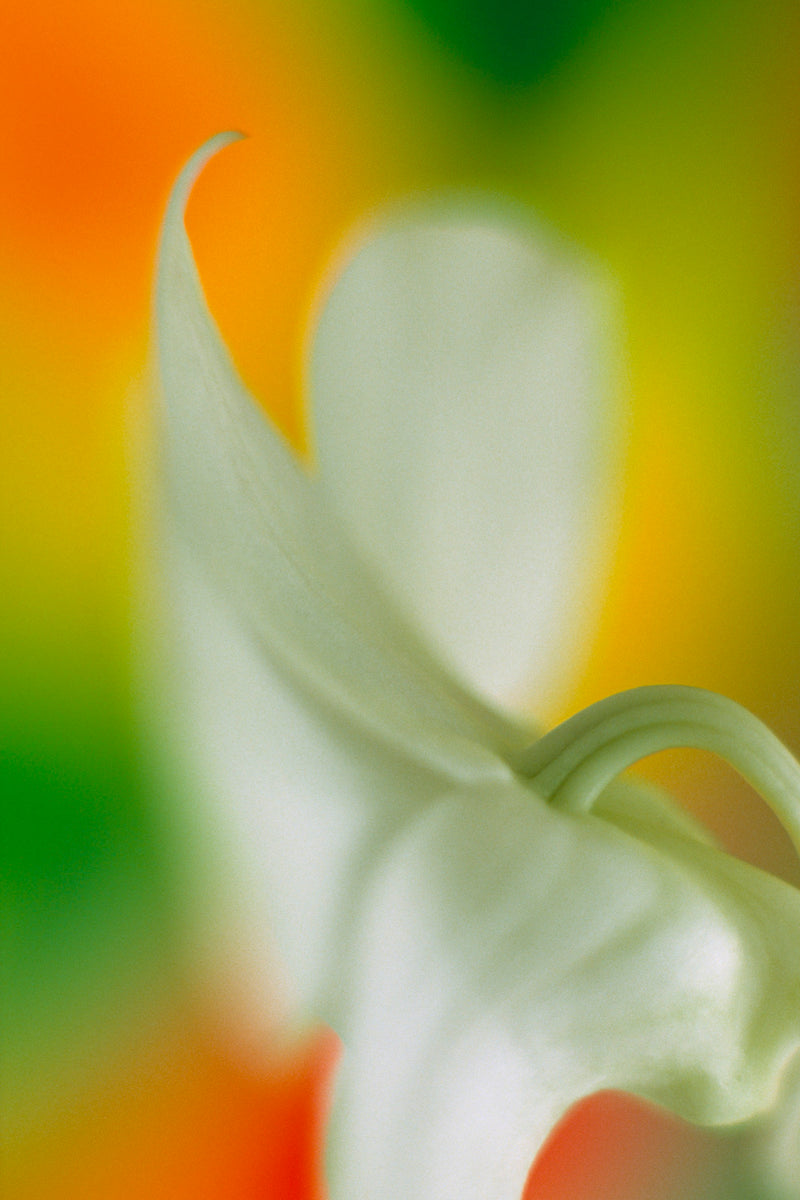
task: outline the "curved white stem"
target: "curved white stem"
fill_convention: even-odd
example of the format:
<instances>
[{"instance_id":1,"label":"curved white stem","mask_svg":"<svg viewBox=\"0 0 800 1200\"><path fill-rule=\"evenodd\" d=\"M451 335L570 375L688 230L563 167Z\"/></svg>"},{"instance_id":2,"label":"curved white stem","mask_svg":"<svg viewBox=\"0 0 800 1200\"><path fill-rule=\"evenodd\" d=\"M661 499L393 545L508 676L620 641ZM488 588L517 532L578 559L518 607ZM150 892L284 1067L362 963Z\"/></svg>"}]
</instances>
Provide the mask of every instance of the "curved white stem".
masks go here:
<instances>
[{"instance_id":1,"label":"curved white stem","mask_svg":"<svg viewBox=\"0 0 800 1200\"><path fill-rule=\"evenodd\" d=\"M776 813L800 854L800 764L772 732L750 712L720 695L697 688L677 686L642 687L617 694L587 708L552 731L528 750L517 765L520 773L534 783L537 791L553 804L573 812L588 812L604 788L620 773L643 758L668 748L691 747L710 751L724 758L754 787Z\"/></svg>"}]
</instances>

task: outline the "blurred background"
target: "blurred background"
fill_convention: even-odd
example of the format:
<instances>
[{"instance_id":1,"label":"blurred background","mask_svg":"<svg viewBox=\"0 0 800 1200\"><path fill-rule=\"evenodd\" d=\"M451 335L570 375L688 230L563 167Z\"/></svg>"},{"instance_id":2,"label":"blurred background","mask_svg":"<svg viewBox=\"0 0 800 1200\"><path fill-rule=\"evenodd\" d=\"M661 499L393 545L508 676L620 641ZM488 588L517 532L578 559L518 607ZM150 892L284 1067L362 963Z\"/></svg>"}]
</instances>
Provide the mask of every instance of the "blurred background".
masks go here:
<instances>
[{"instance_id":1,"label":"blurred background","mask_svg":"<svg viewBox=\"0 0 800 1200\"><path fill-rule=\"evenodd\" d=\"M180 1200L308 1200L322 1196L321 1130L338 1048L326 1031L253 1042L226 895L226 865L191 814L191 797L152 762L156 720L140 689L138 446L146 416L151 283L160 215L178 167L210 134L234 126L252 135L208 166L187 217L210 302L247 382L297 445L303 444L302 358L307 316L330 256L351 225L390 199L442 186L480 186L517 199L602 262L619 284L627 321L631 410L621 533L591 658L565 711L538 713L550 722L607 693L643 683L680 682L721 690L753 710L800 752L800 7L788 0L437 0L107 0L0 0L0 529L0 794L2 798L5 1071L3 1195L15 1200L117 1200L145 1195ZM531 1177L530 1200L659 1200L696 1194L718 1173L725 1148L621 1097L599 1097L566 1121ZM737 854L800 883L789 842L760 800L719 762L676 752L645 764Z\"/></svg>"}]
</instances>

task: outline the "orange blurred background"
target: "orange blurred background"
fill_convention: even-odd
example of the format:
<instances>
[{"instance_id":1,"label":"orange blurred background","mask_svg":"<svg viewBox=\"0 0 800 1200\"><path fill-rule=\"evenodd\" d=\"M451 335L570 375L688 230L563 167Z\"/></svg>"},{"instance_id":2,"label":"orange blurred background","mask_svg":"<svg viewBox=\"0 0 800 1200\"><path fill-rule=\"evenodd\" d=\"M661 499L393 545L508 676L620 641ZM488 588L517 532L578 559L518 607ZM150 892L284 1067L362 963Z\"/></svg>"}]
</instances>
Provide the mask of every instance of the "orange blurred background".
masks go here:
<instances>
[{"instance_id":1,"label":"orange blurred background","mask_svg":"<svg viewBox=\"0 0 800 1200\"><path fill-rule=\"evenodd\" d=\"M571 709L616 689L652 682L692 683L733 694L800 750L800 521L799 88L800 16L795 5L703 0L689 12L669 2L602 6L553 59L510 84L431 27L425 10L396 0L183 2L179 0L0 0L0 367L6 434L0 455L3 554L0 722L10 954L8 1196L14 1200L123 1200L128 1196L296 1200L322 1195L321 1128L337 1051L327 1032L252 1047L226 926L196 901L210 878L222 903L224 871L177 801L153 788L137 683L136 431L146 419L151 284L158 229L169 186L188 155L215 131L239 127L251 136L209 166L190 205L189 225L211 304L247 382L298 446L303 443L303 349L316 288L347 229L389 199L438 186L490 186L523 201L599 257L618 279L629 320L631 423L623 521L602 624L570 700ZM716 1168L717 1146L632 1102L607 1096L590 1102L555 1137L530 1180L530 1200L666 1200ZM703 757L674 754L647 765L736 852L798 883L800 872L782 831L743 784Z\"/></svg>"}]
</instances>

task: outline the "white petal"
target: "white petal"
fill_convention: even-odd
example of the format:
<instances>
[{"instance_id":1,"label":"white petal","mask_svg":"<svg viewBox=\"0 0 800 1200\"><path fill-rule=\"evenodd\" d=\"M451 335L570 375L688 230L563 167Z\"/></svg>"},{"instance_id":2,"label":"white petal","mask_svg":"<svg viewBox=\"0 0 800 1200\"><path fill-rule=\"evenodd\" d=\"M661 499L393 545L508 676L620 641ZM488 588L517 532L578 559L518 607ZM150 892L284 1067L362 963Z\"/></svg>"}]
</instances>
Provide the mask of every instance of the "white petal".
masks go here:
<instances>
[{"instance_id":1,"label":"white petal","mask_svg":"<svg viewBox=\"0 0 800 1200\"><path fill-rule=\"evenodd\" d=\"M220 857L234 864L230 884L244 941L243 958L255 1012L275 1020L270 1008L277 966L285 968L283 1001L297 1014L340 1027L340 1007L349 990L348 972L355 914L360 913L363 879L396 831L442 790L443 776L415 762L332 711L265 657L204 577L188 552L177 545L170 547L169 574L173 614L171 648L175 691L181 700L173 731L198 781L197 792L204 800Z\"/></svg>"},{"instance_id":2,"label":"white petal","mask_svg":"<svg viewBox=\"0 0 800 1200\"><path fill-rule=\"evenodd\" d=\"M226 602L257 639L265 656L284 665L304 687L388 741L459 776L469 778L503 773L494 754L520 744L527 736L460 688L426 651L343 536L328 503L243 388L207 310L183 223L183 207L195 177L209 156L235 135L220 135L195 155L176 184L165 222L160 256L157 296L159 363L164 395L164 454L169 510Z\"/></svg>"},{"instance_id":3,"label":"white petal","mask_svg":"<svg viewBox=\"0 0 800 1200\"><path fill-rule=\"evenodd\" d=\"M800 1057L796 1057L787 1073L779 1102L754 1156L761 1180L768 1179L774 1186L774 1200L796 1200L800 1173Z\"/></svg>"},{"instance_id":4,"label":"white petal","mask_svg":"<svg viewBox=\"0 0 800 1200\"><path fill-rule=\"evenodd\" d=\"M363 248L335 286L315 339L310 387L320 472L336 507L391 587L465 681L504 703L527 691L541 702L564 696L582 656L596 609L614 525L620 439L619 357L613 307L595 272L551 236L466 200L460 206L422 205L398 217Z\"/></svg>"},{"instance_id":5,"label":"white petal","mask_svg":"<svg viewBox=\"0 0 800 1200\"><path fill-rule=\"evenodd\" d=\"M385 1200L518 1200L532 1160L554 1123L575 1100L602 1088L620 1088L647 1096L697 1123L742 1121L772 1103L781 1070L800 1042L800 893L688 835L646 795L636 801L636 823L650 830L651 845L643 844L599 817L571 817L543 804L527 789L513 782L445 797L402 833L366 893L353 988L358 1000L351 1024L341 1031L347 1048L334 1107L330 1173L331 1200L378 1196ZM628 808L628 791L608 802L609 813Z\"/></svg>"}]
</instances>

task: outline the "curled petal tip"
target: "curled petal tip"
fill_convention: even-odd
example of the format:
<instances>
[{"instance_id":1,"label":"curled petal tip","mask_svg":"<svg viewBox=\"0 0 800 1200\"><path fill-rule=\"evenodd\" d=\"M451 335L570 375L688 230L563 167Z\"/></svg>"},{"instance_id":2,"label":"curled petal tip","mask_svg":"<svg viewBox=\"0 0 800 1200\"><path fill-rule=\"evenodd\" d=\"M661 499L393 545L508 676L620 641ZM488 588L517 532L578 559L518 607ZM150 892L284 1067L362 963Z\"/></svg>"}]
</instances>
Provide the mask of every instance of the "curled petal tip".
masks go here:
<instances>
[{"instance_id":1,"label":"curled petal tip","mask_svg":"<svg viewBox=\"0 0 800 1200\"><path fill-rule=\"evenodd\" d=\"M248 135L241 130L231 129L215 134L199 147L186 162L178 177L170 199L169 209L174 213L183 211L194 183L208 162L222 149L235 142L245 139Z\"/></svg>"}]
</instances>

